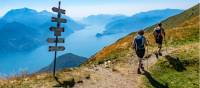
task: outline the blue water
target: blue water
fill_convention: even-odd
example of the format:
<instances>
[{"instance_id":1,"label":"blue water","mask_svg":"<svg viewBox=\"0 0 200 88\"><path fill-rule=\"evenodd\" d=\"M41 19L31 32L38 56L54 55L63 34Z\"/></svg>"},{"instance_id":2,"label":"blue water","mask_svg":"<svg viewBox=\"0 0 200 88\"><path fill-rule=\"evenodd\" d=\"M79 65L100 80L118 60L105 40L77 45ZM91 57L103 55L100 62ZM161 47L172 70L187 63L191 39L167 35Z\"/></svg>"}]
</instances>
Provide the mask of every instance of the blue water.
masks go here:
<instances>
[{"instance_id":1,"label":"blue water","mask_svg":"<svg viewBox=\"0 0 200 88\"><path fill-rule=\"evenodd\" d=\"M118 34L106 36L99 38L95 37L96 33L102 32L104 29L103 27L95 25L91 25L93 26L89 26L82 30L76 32L65 38L66 39L65 44L61 44L59 45L63 45L67 48L66 49L64 52L60 52L57 54L61 55L65 53L74 53L74 54L86 57L91 57L89 56L93 55L104 47L113 43L120 38L126 35L127 34ZM0 54L1 58L0 59L0 76L9 76L13 75L20 74L20 72L25 71L29 73L31 73L35 72L48 65L53 61L53 57L54 53L52 52L48 52L48 47L50 44L49 45L45 45L38 48L31 52L27 53L19 53L6 56Z\"/></svg>"}]
</instances>

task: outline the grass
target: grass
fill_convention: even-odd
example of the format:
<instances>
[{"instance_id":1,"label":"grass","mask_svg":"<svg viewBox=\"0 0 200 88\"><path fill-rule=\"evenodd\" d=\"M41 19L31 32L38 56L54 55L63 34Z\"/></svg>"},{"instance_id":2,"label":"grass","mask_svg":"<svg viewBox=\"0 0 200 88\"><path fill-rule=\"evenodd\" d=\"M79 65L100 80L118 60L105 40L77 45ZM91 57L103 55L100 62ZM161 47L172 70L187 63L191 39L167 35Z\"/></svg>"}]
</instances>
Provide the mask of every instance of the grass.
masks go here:
<instances>
[{"instance_id":1,"label":"grass","mask_svg":"<svg viewBox=\"0 0 200 88\"><path fill-rule=\"evenodd\" d=\"M188 44L193 42L198 41L199 34L198 36L199 30L199 4L187 10L182 13L175 16L173 16L163 21L162 21L164 29L165 28L167 36L166 39L168 44L166 45L172 45L170 46L175 47L184 44ZM110 58L112 59L116 59L120 58L121 54L122 56L124 52L133 52L129 49L131 49L131 43L133 40L133 38L136 34L136 32L133 32L123 38L120 39L115 43L102 49L101 51L97 53L93 56L85 63L82 64L82 66L90 65L98 62L102 63L108 59ZM155 44L154 39L152 33L153 28L155 28L155 25L152 26L147 28L145 28L145 35L149 41L150 43L150 47L152 48L156 47L154 46Z\"/></svg>"},{"instance_id":2,"label":"grass","mask_svg":"<svg viewBox=\"0 0 200 88\"><path fill-rule=\"evenodd\" d=\"M179 58L181 64L183 65L185 69L183 70L177 70L175 67L177 66L173 66L166 58L162 58L152 67L150 71L153 78L154 77L157 82L162 84L164 85L168 85L169 88L199 88L199 52L199 48L197 48L199 44L200 43L195 43L197 44L193 44L187 45L178 49L171 53L171 55ZM150 83L146 77L144 77L146 87L149 88L153 88L156 87L151 85L153 84ZM177 65L176 63L175 65Z\"/></svg>"},{"instance_id":3,"label":"grass","mask_svg":"<svg viewBox=\"0 0 200 88\"><path fill-rule=\"evenodd\" d=\"M170 59L162 58L151 68L149 76L153 81L163 88L166 84L170 88L198 88L199 82L198 78L199 70L198 68L199 64L199 48L197 48L199 44L199 5L196 6L188 10L181 14L171 17L167 19L162 22L167 34L166 39L170 48L178 49L171 53L171 55L180 58L178 59ZM92 57L78 69L70 70L65 70L58 72L57 76L61 82L65 84L69 83L73 79L77 83L86 78L86 79L90 77L90 73L80 70L85 66L103 63L108 60L120 62L113 70L120 71L121 64L127 64L127 59L133 55L133 51L131 48L131 44L136 33L134 32L119 40L115 43L102 49L102 50ZM48 72L43 74L37 74L26 77L18 77L6 80L0 81L0 88L50 88L58 83L56 82ZM149 39L150 45L149 49L154 49L155 47L154 39L152 33L152 31L155 26L156 25L146 28L145 35ZM148 78L144 78L146 87L151 88L155 87L157 85L152 86L152 84L148 82ZM177 60L179 63L175 64ZM161 88L160 86L156 88ZM182 69L185 68L186 70Z\"/></svg>"},{"instance_id":4,"label":"grass","mask_svg":"<svg viewBox=\"0 0 200 88\"><path fill-rule=\"evenodd\" d=\"M79 83L84 79L88 79L90 77L90 73L86 71L80 70L83 68L77 68L79 69L75 69L69 70L71 69L66 69L61 71L56 74L58 78L58 79L61 83L62 84L58 84L52 76L52 74L46 73L42 73L30 75L25 77L26 76L22 77L17 77L13 78L15 77L5 80L7 81L2 81L2 83L0 83L0 88L52 88L54 86L60 86L64 88L70 85L74 85L75 83Z\"/></svg>"}]
</instances>

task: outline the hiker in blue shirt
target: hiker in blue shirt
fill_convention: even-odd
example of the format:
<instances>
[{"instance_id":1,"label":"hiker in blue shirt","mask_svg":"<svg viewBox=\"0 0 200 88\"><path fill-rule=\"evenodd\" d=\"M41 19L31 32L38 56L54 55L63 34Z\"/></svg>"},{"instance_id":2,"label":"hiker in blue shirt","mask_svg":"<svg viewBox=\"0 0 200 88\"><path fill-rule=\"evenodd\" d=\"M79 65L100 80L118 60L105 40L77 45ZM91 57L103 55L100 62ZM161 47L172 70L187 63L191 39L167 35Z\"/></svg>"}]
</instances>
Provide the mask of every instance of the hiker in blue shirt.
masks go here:
<instances>
[{"instance_id":1,"label":"hiker in blue shirt","mask_svg":"<svg viewBox=\"0 0 200 88\"><path fill-rule=\"evenodd\" d=\"M138 56L139 60L139 65L137 70L138 74L141 74L141 70L140 72L141 68L143 71L144 69L142 61L145 54L145 46L147 46L148 45L146 39L143 35L144 35L144 31L142 30L141 29L138 33L138 34L134 39L133 44L132 42L132 47L135 51L137 56Z\"/></svg>"},{"instance_id":2,"label":"hiker in blue shirt","mask_svg":"<svg viewBox=\"0 0 200 88\"><path fill-rule=\"evenodd\" d=\"M158 46L158 51L155 53L157 58L158 58L158 55L162 56L161 50L162 48L163 39L165 38L165 32L163 26L162 28L162 23L159 23L157 27L155 28L154 29L153 33L155 40L155 41Z\"/></svg>"}]
</instances>

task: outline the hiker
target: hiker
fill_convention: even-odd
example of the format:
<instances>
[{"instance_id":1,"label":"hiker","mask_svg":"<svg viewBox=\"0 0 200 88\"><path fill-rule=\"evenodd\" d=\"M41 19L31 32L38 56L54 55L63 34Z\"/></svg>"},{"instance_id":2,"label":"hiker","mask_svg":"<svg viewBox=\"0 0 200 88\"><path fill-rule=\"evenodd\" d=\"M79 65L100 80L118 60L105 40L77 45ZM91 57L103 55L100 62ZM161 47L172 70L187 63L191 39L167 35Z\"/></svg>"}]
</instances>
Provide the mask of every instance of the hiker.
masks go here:
<instances>
[{"instance_id":1,"label":"hiker","mask_svg":"<svg viewBox=\"0 0 200 88\"><path fill-rule=\"evenodd\" d=\"M134 39L134 40L132 44L132 48L135 49L136 55L137 55L139 59L139 63L137 71L139 75L140 73L141 75L141 70L140 72L141 68L143 71L144 69L142 61L145 54L145 46L147 46L148 45L146 39L143 35L144 35L144 31L142 30L140 30L137 35Z\"/></svg>"},{"instance_id":2,"label":"hiker","mask_svg":"<svg viewBox=\"0 0 200 88\"><path fill-rule=\"evenodd\" d=\"M155 40L156 44L158 45L158 49L156 53L155 52L157 59L159 54L161 56L162 56L161 49L162 49L163 37L165 40L165 32L163 26L162 28L162 23L160 23L156 26L158 27L155 27L153 33Z\"/></svg>"}]
</instances>

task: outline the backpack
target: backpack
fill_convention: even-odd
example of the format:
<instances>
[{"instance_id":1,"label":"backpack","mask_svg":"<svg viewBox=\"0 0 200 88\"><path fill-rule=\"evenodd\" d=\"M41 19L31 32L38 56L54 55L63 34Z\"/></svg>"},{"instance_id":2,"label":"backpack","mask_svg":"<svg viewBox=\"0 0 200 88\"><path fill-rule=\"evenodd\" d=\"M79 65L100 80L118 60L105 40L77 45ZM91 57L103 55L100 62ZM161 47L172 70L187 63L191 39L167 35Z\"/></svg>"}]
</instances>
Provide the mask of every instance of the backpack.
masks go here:
<instances>
[{"instance_id":1,"label":"backpack","mask_svg":"<svg viewBox=\"0 0 200 88\"><path fill-rule=\"evenodd\" d=\"M139 35L135 38L134 42L135 44L135 49L137 50L141 50L145 49L144 43L145 41L145 37L140 35Z\"/></svg>"},{"instance_id":2,"label":"backpack","mask_svg":"<svg viewBox=\"0 0 200 88\"><path fill-rule=\"evenodd\" d=\"M154 37L156 37L156 40L160 40L162 38L161 29L158 29L154 31L158 34Z\"/></svg>"}]
</instances>

